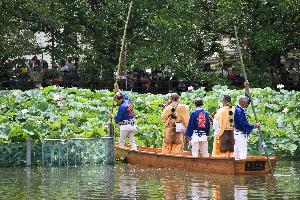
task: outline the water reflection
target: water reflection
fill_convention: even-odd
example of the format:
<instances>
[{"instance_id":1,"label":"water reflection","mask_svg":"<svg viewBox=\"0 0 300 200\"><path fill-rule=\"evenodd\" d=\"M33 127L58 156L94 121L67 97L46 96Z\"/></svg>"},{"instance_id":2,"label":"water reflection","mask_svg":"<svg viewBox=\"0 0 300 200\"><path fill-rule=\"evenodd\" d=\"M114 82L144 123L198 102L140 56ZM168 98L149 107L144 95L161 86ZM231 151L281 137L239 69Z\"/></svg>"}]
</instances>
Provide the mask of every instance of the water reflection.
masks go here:
<instances>
[{"instance_id":1,"label":"water reflection","mask_svg":"<svg viewBox=\"0 0 300 200\"><path fill-rule=\"evenodd\" d=\"M119 190L120 198L135 199L135 196L137 192L136 189L137 182L137 178L133 177L128 175L127 170L128 172L128 168L126 167L122 167L124 168L120 168L120 175L118 179L119 185Z\"/></svg>"},{"instance_id":2,"label":"water reflection","mask_svg":"<svg viewBox=\"0 0 300 200\"><path fill-rule=\"evenodd\" d=\"M273 187L276 186L276 179L271 176L234 176L226 175L204 174L192 172L187 172L179 170L157 169L146 169L134 166L124 165L116 168L116 182L119 182L119 196L117 197L132 199L141 199L154 198L154 193L150 194L146 191L153 190L151 183L157 183L154 187L156 193L156 197L162 199L189 199L196 200L213 199L217 200L228 199L232 199L245 200L259 197L260 198L266 198L270 190L271 191L275 191ZM256 191L255 195L249 198L249 190Z\"/></svg>"},{"instance_id":3,"label":"water reflection","mask_svg":"<svg viewBox=\"0 0 300 200\"><path fill-rule=\"evenodd\" d=\"M75 168L56 168L52 167L40 168L0 168L0 199L107 199L190 199L194 200L211 199L219 200L236 199L240 200L261 199L300 199L300 162L295 164L290 162L289 164L282 163L274 176L234 176L210 174L205 174L186 171L166 169L146 168L128 165L104 166L86 166Z\"/></svg>"},{"instance_id":4,"label":"water reflection","mask_svg":"<svg viewBox=\"0 0 300 200\"><path fill-rule=\"evenodd\" d=\"M161 178L161 183L163 191L163 195L164 199L186 199L184 198L185 190L185 183L184 179L180 178L174 178L171 176L166 176Z\"/></svg>"},{"instance_id":5,"label":"water reflection","mask_svg":"<svg viewBox=\"0 0 300 200\"><path fill-rule=\"evenodd\" d=\"M192 179L191 182L191 190L190 195L191 193L191 199L194 200L205 200L210 199L209 190L209 183L206 181L204 181L200 182L200 181L196 179Z\"/></svg>"},{"instance_id":6,"label":"water reflection","mask_svg":"<svg viewBox=\"0 0 300 200\"><path fill-rule=\"evenodd\" d=\"M234 185L234 199L237 200L247 200L248 198L248 187L246 186Z\"/></svg>"}]
</instances>

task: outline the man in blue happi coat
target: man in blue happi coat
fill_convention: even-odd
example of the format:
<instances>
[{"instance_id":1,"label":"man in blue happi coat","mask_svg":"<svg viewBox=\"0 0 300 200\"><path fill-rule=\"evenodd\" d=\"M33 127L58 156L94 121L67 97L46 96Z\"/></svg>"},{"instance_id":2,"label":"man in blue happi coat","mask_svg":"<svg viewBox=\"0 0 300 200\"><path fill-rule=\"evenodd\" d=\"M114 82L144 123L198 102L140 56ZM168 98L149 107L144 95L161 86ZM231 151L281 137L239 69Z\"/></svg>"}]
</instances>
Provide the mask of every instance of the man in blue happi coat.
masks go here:
<instances>
[{"instance_id":1,"label":"man in blue happi coat","mask_svg":"<svg viewBox=\"0 0 300 200\"><path fill-rule=\"evenodd\" d=\"M249 92L249 86L247 80L245 83L245 96L240 97L239 102L239 106L238 104L235 108L234 117L234 137L235 141L234 150L233 156L234 156L236 160L242 159L246 159L247 157L247 143L249 134L251 133L254 128L259 128L261 124L257 123L255 124L251 124L248 122L247 111L247 107L248 107L250 103Z\"/></svg>"},{"instance_id":2,"label":"man in blue happi coat","mask_svg":"<svg viewBox=\"0 0 300 200\"><path fill-rule=\"evenodd\" d=\"M132 151L133 150L137 150L137 145L136 147L135 141L134 134L136 130L136 126L134 121L135 117L134 111L133 110L133 106L129 99L125 100L124 98L124 94L119 93L115 96L114 100L119 106L117 113L117 114L114 118L116 123L120 125L120 131L119 146L123 148L125 143L125 139L127 135L128 135L130 142Z\"/></svg>"},{"instance_id":3,"label":"man in blue happi coat","mask_svg":"<svg viewBox=\"0 0 300 200\"><path fill-rule=\"evenodd\" d=\"M194 157L198 157L200 151L200 154L204 157L209 157L208 150L208 145L207 136L209 135L210 125L209 115L207 111L203 109L203 100L198 98L194 101L194 102L196 109L192 112L191 113L188 126L186 132L186 136L191 140L192 148L192 154Z\"/></svg>"}]
</instances>

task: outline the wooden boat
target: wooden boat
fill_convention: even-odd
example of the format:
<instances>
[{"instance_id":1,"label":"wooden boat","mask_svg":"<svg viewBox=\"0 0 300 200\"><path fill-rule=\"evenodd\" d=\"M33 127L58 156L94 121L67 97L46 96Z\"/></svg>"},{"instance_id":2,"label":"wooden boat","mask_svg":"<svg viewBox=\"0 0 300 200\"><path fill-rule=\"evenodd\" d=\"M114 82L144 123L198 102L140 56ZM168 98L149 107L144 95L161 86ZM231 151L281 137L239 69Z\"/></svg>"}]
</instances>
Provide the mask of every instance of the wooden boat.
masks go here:
<instances>
[{"instance_id":1,"label":"wooden boat","mask_svg":"<svg viewBox=\"0 0 300 200\"><path fill-rule=\"evenodd\" d=\"M196 171L207 173L227 174L236 175L260 175L272 173L267 160L267 157L263 156L250 156L245 160L236 160L233 158L229 158L211 157L205 158L197 157L192 157L191 152L183 152L177 155L166 154L162 154L160 149L139 146L137 151L131 150L128 144L125 148L121 148L116 145L115 155L118 160L123 158L126 163L134 165L140 165L148 167L165 168L173 168L185 170ZM275 169L277 158L274 156L269 156L269 159L274 170Z\"/></svg>"}]
</instances>

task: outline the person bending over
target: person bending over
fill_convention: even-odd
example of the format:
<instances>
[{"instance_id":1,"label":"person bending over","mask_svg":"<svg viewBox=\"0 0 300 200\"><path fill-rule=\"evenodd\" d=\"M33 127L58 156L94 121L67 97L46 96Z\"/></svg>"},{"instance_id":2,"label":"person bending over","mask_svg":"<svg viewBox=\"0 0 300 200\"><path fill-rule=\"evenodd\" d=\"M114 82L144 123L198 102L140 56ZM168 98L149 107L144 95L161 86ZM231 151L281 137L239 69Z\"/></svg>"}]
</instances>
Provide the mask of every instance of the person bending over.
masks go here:
<instances>
[{"instance_id":1,"label":"person bending over","mask_svg":"<svg viewBox=\"0 0 300 200\"><path fill-rule=\"evenodd\" d=\"M119 147L124 147L125 141L126 136L128 135L130 142L131 146L131 150L137 150L137 147L135 143L135 139L134 134L136 130L136 126L134 121L135 117L135 116L132 103L128 100L125 100L123 94L117 94L114 99L118 106L119 106L118 109L117 114L114 118L116 123L120 125L120 130Z\"/></svg>"}]
</instances>

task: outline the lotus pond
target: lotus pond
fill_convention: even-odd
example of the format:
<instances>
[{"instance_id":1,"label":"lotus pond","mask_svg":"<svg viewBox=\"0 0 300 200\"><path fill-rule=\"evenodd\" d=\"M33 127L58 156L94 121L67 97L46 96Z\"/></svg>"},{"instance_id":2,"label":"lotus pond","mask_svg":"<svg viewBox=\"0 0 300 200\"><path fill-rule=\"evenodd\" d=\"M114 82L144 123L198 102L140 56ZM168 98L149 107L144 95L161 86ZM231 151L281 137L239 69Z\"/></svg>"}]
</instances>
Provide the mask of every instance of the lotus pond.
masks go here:
<instances>
[{"instance_id":1,"label":"lotus pond","mask_svg":"<svg viewBox=\"0 0 300 200\"><path fill-rule=\"evenodd\" d=\"M274 176L228 176L167 169L145 168L128 165L118 164L114 166L83 164L79 167L43 167L39 164L32 168L15 167L11 168L0 168L0 199L242 199L300 199L300 161L285 161L279 160ZM112 107L112 99L113 93L108 91L92 91L87 89L47 87L40 90L21 91L17 90L7 91L0 91L0 152L2 164L8 163L5 157L6 147L18 142L22 143L29 137L38 143L42 140L49 139L90 138L99 138L107 135L107 125L109 121L109 113ZM276 91L269 88L262 89L258 88L252 91L254 102L257 107L258 117L262 126L263 134L269 153L281 157L296 157L300 155L300 139L299 134L300 120L300 92L284 90ZM163 138L162 132L163 126L160 116L163 102L167 99L165 95L142 94L127 92L134 105L137 118L138 130L136 134L137 144L146 146L161 147ZM244 91L238 90L231 90L224 86L215 86L211 92L205 92L203 88L193 91L181 93L181 101L193 108L193 99L200 97L204 99L205 108L211 113L217 109L223 94L230 94L235 102ZM256 154L257 144L257 131L251 134L249 142L250 154ZM251 109L249 119L254 122ZM16 146L17 151L24 146Z\"/></svg>"},{"instance_id":2,"label":"lotus pond","mask_svg":"<svg viewBox=\"0 0 300 200\"><path fill-rule=\"evenodd\" d=\"M107 126L109 119L109 113L113 104L112 99L113 93L106 90L96 91L92 91L88 89L68 88L63 88L51 86L46 88L30 90L23 92L19 90L4 90L0 91L0 144L23 141L29 137L36 141L54 138L94 138L106 136L108 131ZM257 113L259 121L262 125L262 131L268 151L270 154L282 157L295 157L300 155L300 100L300 92L283 90L277 91L267 88L256 88L252 90L253 101L257 108ZM165 95L142 94L126 92L135 106L136 120L138 128L136 135L137 143L141 145L157 147L161 147L163 140L163 124L160 118L163 102L167 99ZM181 102L188 104L192 110L193 106L193 99L200 97L204 99L204 107L211 113L217 109L223 94L230 94L235 105L238 97L243 95L243 91L227 89L227 86L214 86L212 91L206 93L203 87L194 91L189 91L181 93ZM250 135L249 146L251 154L256 154L257 144L257 131ZM249 112L250 122L255 121L250 107ZM116 130L117 135L120 131Z\"/></svg>"}]
</instances>

